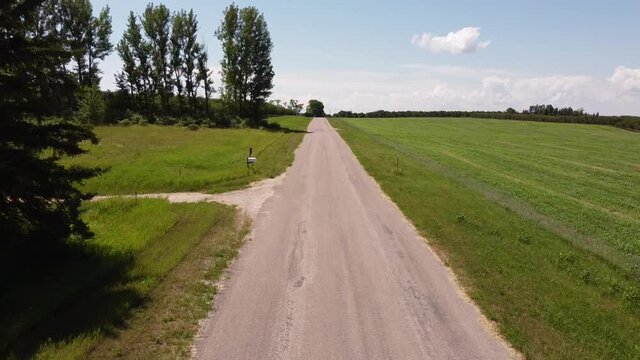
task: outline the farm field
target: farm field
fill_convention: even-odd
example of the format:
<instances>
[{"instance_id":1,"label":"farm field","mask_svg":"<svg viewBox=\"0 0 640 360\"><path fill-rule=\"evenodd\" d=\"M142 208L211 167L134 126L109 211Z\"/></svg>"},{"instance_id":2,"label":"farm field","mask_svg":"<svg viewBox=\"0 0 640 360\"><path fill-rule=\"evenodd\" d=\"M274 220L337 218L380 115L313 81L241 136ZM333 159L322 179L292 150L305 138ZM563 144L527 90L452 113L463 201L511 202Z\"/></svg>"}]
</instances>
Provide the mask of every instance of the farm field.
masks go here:
<instances>
[{"instance_id":1,"label":"farm field","mask_svg":"<svg viewBox=\"0 0 640 360\"><path fill-rule=\"evenodd\" d=\"M405 119L335 119L331 121L365 167L457 274L469 293L510 342L527 356L534 358L637 358L640 354L640 300L638 262L640 251L640 156L640 134L603 126L464 119Z\"/></svg>"},{"instance_id":2,"label":"farm field","mask_svg":"<svg viewBox=\"0 0 640 360\"><path fill-rule=\"evenodd\" d=\"M84 183L83 189L100 194L126 194L160 192L195 191L215 193L241 188L254 181L279 175L293 161L293 152L302 140L309 118L293 116L269 118L289 131L270 131L251 129L211 129L203 128L196 131L181 127L166 126L96 127L95 131L101 141L98 145L89 145L87 154L66 161L67 165L97 166L110 169L105 173ZM254 172L248 172L244 162L251 146L258 159Z\"/></svg>"},{"instance_id":3,"label":"farm field","mask_svg":"<svg viewBox=\"0 0 640 360\"><path fill-rule=\"evenodd\" d=\"M163 200L112 199L84 204L83 216L96 236L88 242L76 243L52 255L59 259L58 265L50 270L44 283L32 281L28 271L3 280L4 291L0 297L0 318L3 324L12 324L0 331L0 357L7 356L7 352L18 358L58 359L63 358L112 358L121 352L129 358L149 357L154 354L186 355L191 339L197 330L198 320L206 315L215 288L203 285L202 280L214 281L237 251L245 231L238 227L236 213L233 208L215 203L171 204Z\"/></svg>"}]
</instances>

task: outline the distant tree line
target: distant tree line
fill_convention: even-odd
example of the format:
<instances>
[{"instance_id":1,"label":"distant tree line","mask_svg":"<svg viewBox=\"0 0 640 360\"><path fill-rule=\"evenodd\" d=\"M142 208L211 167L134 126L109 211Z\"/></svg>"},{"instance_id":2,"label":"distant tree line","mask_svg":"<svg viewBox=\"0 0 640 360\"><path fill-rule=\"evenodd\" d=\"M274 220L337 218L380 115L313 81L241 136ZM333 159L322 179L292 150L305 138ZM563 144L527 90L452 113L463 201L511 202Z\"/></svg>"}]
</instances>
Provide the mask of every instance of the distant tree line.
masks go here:
<instances>
[{"instance_id":1,"label":"distant tree line","mask_svg":"<svg viewBox=\"0 0 640 360\"><path fill-rule=\"evenodd\" d=\"M267 108L272 108L277 112L273 115L301 115L304 105L295 99L291 99L287 101L283 101L278 99L273 99L268 102Z\"/></svg>"},{"instance_id":2,"label":"distant tree line","mask_svg":"<svg viewBox=\"0 0 640 360\"><path fill-rule=\"evenodd\" d=\"M405 117L441 117L464 118L483 118L513 120L547 122L570 123L593 124L608 125L635 131L640 131L640 117L634 116L602 116L598 113L592 114L587 113L582 109L575 110L570 107L564 108L557 108L551 105L534 105L520 112L512 108L508 108L505 112L499 111L490 112L488 111L390 111L380 110L366 113L360 112L340 111L332 115L336 117L357 118L382 118Z\"/></svg>"}]
</instances>

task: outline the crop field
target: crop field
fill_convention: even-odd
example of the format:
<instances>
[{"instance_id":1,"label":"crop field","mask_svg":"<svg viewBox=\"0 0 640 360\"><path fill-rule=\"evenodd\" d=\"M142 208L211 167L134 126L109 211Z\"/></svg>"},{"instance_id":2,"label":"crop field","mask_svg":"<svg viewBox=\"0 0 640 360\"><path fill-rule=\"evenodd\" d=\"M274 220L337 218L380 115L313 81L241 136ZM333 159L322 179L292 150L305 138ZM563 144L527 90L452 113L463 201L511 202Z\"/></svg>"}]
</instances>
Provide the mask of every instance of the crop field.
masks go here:
<instances>
[{"instance_id":1,"label":"crop field","mask_svg":"<svg viewBox=\"0 0 640 360\"><path fill-rule=\"evenodd\" d=\"M99 145L88 145L89 152L79 157L66 161L66 165L96 166L109 169L103 175L89 180L83 185L83 189L100 194L124 194L185 191L220 192L240 188L254 181L278 175L293 161L293 152L302 140L309 118L291 116L270 118L288 131L270 131L250 129L210 129L204 128L194 131L186 128L161 126L98 127L94 130L100 139ZM247 169L245 162L250 146L257 157L255 172Z\"/></svg>"},{"instance_id":2,"label":"crop field","mask_svg":"<svg viewBox=\"0 0 640 360\"><path fill-rule=\"evenodd\" d=\"M639 358L640 351L640 168L640 134L604 126L523 122L498 120L405 118L401 119L331 119L334 125L369 172L454 270L469 293L510 342L527 356L534 358Z\"/></svg>"},{"instance_id":3,"label":"crop field","mask_svg":"<svg viewBox=\"0 0 640 360\"><path fill-rule=\"evenodd\" d=\"M200 285L203 279L215 280L241 243L243 233L237 226L236 214L233 208L215 203L171 204L164 200L140 199L114 199L84 204L83 216L96 236L88 242L77 243L55 256L62 261L48 273L45 283L32 281L28 271L3 280L3 287L7 287L0 298L0 316L3 324L12 324L0 330L0 357L8 350L17 358L29 358L34 355L44 359L99 357L112 358L119 350L114 346L106 346L110 341L127 350L129 357L145 357L154 352L169 351L173 353L187 352L190 338L197 332L198 320L209 311L209 303L215 288ZM181 311L175 322L169 323L160 320L173 311ZM182 331L182 343L175 343L174 331ZM160 311L156 308L160 304L169 308ZM136 331L147 336L130 336ZM123 331L128 331L127 336L119 336ZM188 265L182 260L189 258Z\"/></svg>"}]
</instances>

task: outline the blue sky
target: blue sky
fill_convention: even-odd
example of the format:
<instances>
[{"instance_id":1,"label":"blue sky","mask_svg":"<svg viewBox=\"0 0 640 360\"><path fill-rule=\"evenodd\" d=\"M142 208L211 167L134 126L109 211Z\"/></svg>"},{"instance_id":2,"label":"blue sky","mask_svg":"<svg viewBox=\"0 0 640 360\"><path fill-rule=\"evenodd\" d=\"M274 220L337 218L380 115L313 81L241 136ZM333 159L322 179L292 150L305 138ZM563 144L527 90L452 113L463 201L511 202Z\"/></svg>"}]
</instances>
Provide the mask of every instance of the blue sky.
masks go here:
<instances>
[{"instance_id":1,"label":"blue sky","mask_svg":"<svg viewBox=\"0 0 640 360\"><path fill-rule=\"evenodd\" d=\"M608 114L640 114L640 1L399 1L264 1L236 1L239 6L254 5L264 13L274 42L273 61L275 72L273 98L306 100L316 98L322 100L330 111L346 110L367 111L381 109L444 110L502 110L509 106L520 109L534 103L552 103L558 106L584 107L587 111ZM210 67L217 72L221 55L220 46L213 33L228 2L212 1L163 1L172 10L193 8L201 26L200 40L205 42L210 54ZM113 43L121 37L129 10L141 14L147 1L94 1L95 12L109 2L113 19ZM114 88L113 75L121 66L115 52L103 64L103 88Z\"/></svg>"}]
</instances>

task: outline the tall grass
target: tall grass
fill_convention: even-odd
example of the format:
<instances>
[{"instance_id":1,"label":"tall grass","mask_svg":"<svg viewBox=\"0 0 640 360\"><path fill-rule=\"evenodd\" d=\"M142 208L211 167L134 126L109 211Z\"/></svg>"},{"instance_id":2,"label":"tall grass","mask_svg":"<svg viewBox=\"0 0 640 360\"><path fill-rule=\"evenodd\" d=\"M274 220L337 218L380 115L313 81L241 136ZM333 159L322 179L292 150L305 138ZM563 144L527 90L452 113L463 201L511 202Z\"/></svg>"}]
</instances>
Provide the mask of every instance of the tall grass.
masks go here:
<instances>
[{"instance_id":1,"label":"tall grass","mask_svg":"<svg viewBox=\"0 0 640 360\"><path fill-rule=\"evenodd\" d=\"M89 180L82 186L84 190L101 194L130 194L139 193L188 191L221 192L239 188L259 179L277 176L293 161L293 153L305 135L299 129L306 127L310 119L302 117L277 117L269 120L298 131L270 131L251 129L201 129L194 131L180 127L163 126L97 127L95 131L101 141L96 145L87 145L89 153L66 161L68 165L96 166L109 169L105 174ZM248 170L245 162L250 148L258 159L253 172Z\"/></svg>"}]
</instances>

